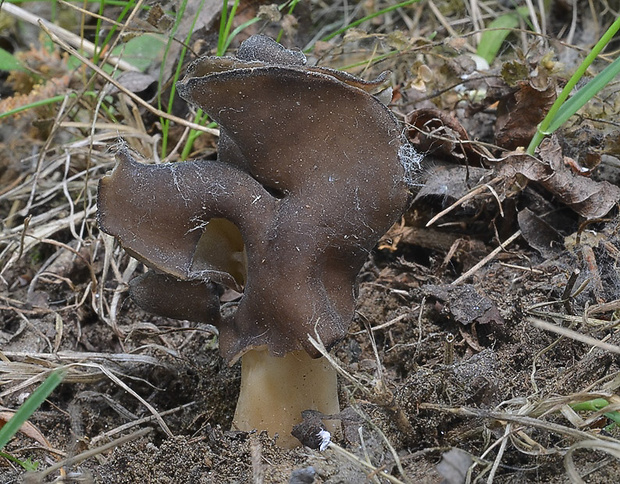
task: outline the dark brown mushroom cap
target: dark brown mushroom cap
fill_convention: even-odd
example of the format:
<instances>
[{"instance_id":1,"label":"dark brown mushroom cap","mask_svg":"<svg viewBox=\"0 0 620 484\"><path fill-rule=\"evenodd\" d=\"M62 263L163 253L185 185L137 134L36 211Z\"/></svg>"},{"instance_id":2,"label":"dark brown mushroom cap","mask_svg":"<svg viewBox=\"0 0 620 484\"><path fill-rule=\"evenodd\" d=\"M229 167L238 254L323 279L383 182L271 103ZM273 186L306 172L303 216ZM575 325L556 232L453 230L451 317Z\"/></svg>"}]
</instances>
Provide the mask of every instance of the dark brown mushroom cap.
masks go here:
<instances>
[{"instance_id":1,"label":"dark brown mushroom cap","mask_svg":"<svg viewBox=\"0 0 620 484\"><path fill-rule=\"evenodd\" d=\"M227 264L216 264L203 258L201 237L214 217L226 218L242 229L242 236L247 244L261 244L262 224L257 215L272 217L275 212L275 202L260 184L247 174L228 165L217 161L203 161L154 165L146 165L135 160L124 144L117 152L117 165L111 173L100 180L98 195L98 224L103 231L115 236L127 252L159 273L167 274L183 281L214 281L236 288L240 288Z\"/></svg>"},{"instance_id":2,"label":"dark brown mushroom cap","mask_svg":"<svg viewBox=\"0 0 620 484\"><path fill-rule=\"evenodd\" d=\"M218 269L206 252L197 250L205 226L211 218L223 218L235 223L242 235L247 255L247 277L242 298L234 316L216 322L220 331L220 348L223 356L232 362L250 348L265 346L276 356L302 348L312 355L319 356L307 337L317 332L328 347L345 335L353 314L355 278L372 247L406 208L409 200L406 171L398 155L402 144L399 126L391 113L379 100L367 92L383 82L369 83L330 70L304 67L300 54L284 50L279 44L261 37L242 44L241 59L208 57L198 60L178 87L181 96L202 108L220 125L219 161L148 165L129 160L127 151L122 151L115 172L101 182L99 200L101 229L116 236L127 250L158 272L183 281L214 281L238 287L238 278L226 273L225 264ZM197 304L195 320L210 312ZM162 313L161 306L142 301L143 305ZM111 206L118 206L112 215Z\"/></svg>"}]
</instances>

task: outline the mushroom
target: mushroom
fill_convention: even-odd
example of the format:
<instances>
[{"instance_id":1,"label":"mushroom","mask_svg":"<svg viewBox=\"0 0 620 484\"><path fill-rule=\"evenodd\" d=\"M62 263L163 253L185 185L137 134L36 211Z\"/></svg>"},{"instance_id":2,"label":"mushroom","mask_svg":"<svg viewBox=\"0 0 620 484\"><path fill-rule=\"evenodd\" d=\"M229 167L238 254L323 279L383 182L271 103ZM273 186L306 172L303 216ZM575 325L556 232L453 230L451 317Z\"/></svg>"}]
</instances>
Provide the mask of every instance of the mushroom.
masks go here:
<instances>
[{"instance_id":1,"label":"mushroom","mask_svg":"<svg viewBox=\"0 0 620 484\"><path fill-rule=\"evenodd\" d=\"M256 429L279 435L278 443L288 448L300 444L290 433L304 410L313 409L328 415L339 413L336 373L308 338L316 333L328 349L344 337L353 317L356 276L376 242L402 214L410 201L409 181L419 159L403 141L397 121L383 103L371 93L383 87L385 74L371 83L332 69L305 66L306 60L302 52L289 50L265 36L253 36L243 43L235 57L203 57L192 63L184 80L176 85L181 96L210 115L221 126L217 160L153 164L140 163L124 145L119 148L115 170L100 181L98 200L99 228L115 237L128 253L151 269L131 283L131 296L144 309L164 316L211 323L218 328L220 353L231 364L242 358L241 389L232 427L247 431ZM218 284L243 292L234 314L222 318L219 311Z\"/></svg>"}]
</instances>

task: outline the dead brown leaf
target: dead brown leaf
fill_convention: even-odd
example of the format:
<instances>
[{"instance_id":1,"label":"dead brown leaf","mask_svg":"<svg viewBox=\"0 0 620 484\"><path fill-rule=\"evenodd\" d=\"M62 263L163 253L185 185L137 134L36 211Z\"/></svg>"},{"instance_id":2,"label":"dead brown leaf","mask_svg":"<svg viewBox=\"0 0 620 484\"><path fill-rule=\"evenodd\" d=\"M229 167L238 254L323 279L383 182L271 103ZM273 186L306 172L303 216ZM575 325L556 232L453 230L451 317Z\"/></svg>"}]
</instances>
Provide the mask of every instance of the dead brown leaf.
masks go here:
<instances>
[{"instance_id":1,"label":"dead brown leaf","mask_svg":"<svg viewBox=\"0 0 620 484\"><path fill-rule=\"evenodd\" d=\"M512 179L520 175L543 186L547 190L577 213L587 219L594 219L603 217L620 201L620 187L605 181L599 182L577 174L569 167L572 161L563 156L561 149L555 137L545 139L538 150L539 160L524 153L514 153L504 160L499 169L500 174Z\"/></svg>"},{"instance_id":2,"label":"dead brown leaf","mask_svg":"<svg viewBox=\"0 0 620 484\"><path fill-rule=\"evenodd\" d=\"M531 247L538 251L544 258L549 258L559 253L562 246L562 239L559 233L549 224L529 209L526 208L518 213L518 223L523 237Z\"/></svg>"},{"instance_id":3,"label":"dead brown leaf","mask_svg":"<svg viewBox=\"0 0 620 484\"><path fill-rule=\"evenodd\" d=\"M40 444L40 445L49 449L52 449L52 446L42 433L34 425L27 421L20 427L20 432L34 440ZM0 411L0 428L5 424L13 417L15 413L10 411Z\"/></svg>"},{"instance_id":4,"label":"dead brown leaf","mask_svg":"<svg viewBox=\"0 0 620 484\"><path fill-rule=\"evenodd\" d=\"M555 83L550 80L544 86L538 87L531 81L520 83L519 87L514 93L503 98L499 101L496 125L496 144L507 149L515 149L527 146L534 135L538 125L543 119L556 98L556 90Z\"/></svg>"},{"instance_id":5,"label":"dead brown leaf","mask_svg":"<svg viewBox=\"0 0 620 484\"><path fill-rule=\"evenodd\" d=\"M413 111L407 115L408 135L411 142L420 152L433 154L443 158L449 158L458 163L477 166L481 164L482 155L472 144L467 132L458 120L450 114L435 108L422 108Z\"/></svg>"},{"instance_id":6,"label":"dead brown leaf","mask_svg":"<svg viewBox=\"0 0 620 484\"><path fill-rule=\"evenodd\" d=\"M467 474L469 469L473 462L471 455L465 451L457 448L453 448L442 455L442 461L437 465L437 469L444 478L443 483L448 484L462 484L466 482Z\"/></svg>"},{"instance_id":7,"label":"dead brown leaf","mask_svg":"<svg viewBox=\"0 0 620 484\"><path fill-rule=\"evenodd\" d=\"M492 170L482 168L468 167L460 165L440 165L429 168L424 180L424 184L417 194L414 202L427 197L432 197L441 200L444 205L451 203L463 197L473 189L481 184L488 182L493 176Z\"/></svg>"}]
</instances>

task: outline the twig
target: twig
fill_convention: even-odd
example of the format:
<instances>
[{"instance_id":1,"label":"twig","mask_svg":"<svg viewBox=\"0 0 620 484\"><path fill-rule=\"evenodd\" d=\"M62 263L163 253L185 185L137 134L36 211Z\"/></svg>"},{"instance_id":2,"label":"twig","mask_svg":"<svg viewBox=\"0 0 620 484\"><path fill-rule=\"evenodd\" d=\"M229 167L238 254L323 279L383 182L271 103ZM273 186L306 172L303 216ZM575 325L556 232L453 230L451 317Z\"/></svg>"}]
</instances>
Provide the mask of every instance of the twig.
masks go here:
<instances>
[{"instance_id":1,"label":"twig","mask_svg":"<svg viewBox=\"0 0 620 484\"><path fill-rule=\"evenodd\" d=\"M534 274L543 274L545 273L541 270L530 267L521 266L516 264L512 264L503 262L500 262L500 265L509 268L526 271L531 273Z\"/></svg>"},{"instance_id":2,"label":"twig","mask_svg":"<svg viewBox=\"0 0 620 484\"><path fill-rule=\"evenodd\" d=\"M384 329L397 323L408 316L409 316L409 313L404 313L388 321L377 326L371 327L367 330L363 330L352 333L353 335L357 335L365 333L369 330L372 332L377 331L381 329Z\"/></svg>"}]
</instances>

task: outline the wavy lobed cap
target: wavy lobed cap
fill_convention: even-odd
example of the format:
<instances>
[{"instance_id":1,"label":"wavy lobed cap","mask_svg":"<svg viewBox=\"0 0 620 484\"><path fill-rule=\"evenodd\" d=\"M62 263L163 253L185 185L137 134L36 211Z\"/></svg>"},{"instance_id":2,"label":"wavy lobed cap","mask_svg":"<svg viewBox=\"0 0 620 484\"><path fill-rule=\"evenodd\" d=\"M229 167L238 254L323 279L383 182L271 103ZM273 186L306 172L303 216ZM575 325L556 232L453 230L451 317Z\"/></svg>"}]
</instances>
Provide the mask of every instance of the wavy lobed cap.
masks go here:
<instances>
[{"instance_id":1,"label":"wavy lobed cap","mask_svg":"<svg viewBox=\"0 0 620 484\"><path fill-rule=\"evenodd\" d=\"M305 56L263 36L253 36L241 45L236 57L203 57L194 62L177 88L183 98L202 109L220 125L219 160L150 165L137 162L125 146L119 150L115 170L101 180L98 199L100 228L118 239L125 249L152 269L132 283L132 296L143 308L165 316L208 322L219 327L221 354L232 363L247 350L266 346L276 357L301 348L314 357L320 356L307 338L317 332L327 347L344 337L353 315L356 277L372 247L406 209L410 199L407 164L401 158L403 145L399 125L389 110L371 93L384 85L385 74L371 83L332 69L305 67ZM215 282L244 292L235 314L221 319Z\"/></svg>"}]
</instances>

